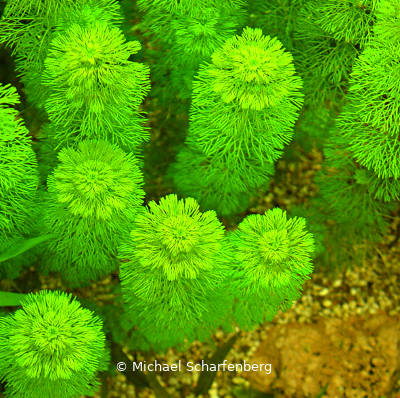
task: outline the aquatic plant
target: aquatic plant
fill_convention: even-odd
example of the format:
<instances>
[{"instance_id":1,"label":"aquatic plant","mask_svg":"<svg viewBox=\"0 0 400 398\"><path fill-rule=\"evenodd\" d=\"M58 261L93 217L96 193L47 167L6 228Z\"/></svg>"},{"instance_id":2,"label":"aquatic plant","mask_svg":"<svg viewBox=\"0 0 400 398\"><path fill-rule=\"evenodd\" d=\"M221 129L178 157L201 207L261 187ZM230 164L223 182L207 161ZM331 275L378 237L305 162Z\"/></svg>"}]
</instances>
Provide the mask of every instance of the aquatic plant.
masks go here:
<instances>
[{"instance_id":1,"label":"aquatic plant","mask_svg":"<svg viewBox=\"0 0 400 398\"><path fill-rule=\"evenodd\" d=\"M124 297L135 324L139 326L138 333L153 349L163 350L171 346L182 344L186 337L190 341L207 336L211 327L216 327L218 318L223 312L223 302L227 306L221 287L227 272L227 261L223 252L224 228L214 211L200 212L198 203L192 198L178 200L177 195L169 195L160 199L160 203L150 202L147 208L138 214L131 228L129 236L120 247L119 254L122 261L120 267L120 276Z\"/></svg>"},{"instance_id":2,"label":"aquatic plant","mask_svg":"<svg viewBox=\"0 0 400 398\"><path fill-rule=\"evenodd\" d=\"M247 203L238 197L245 198L251 196L256 188L266 184L273 170L273 164L282 154L283 148L291 141L293 134L293 127L302 103L301 80L295 73L291 54L285 51L278 40L262 34L260 29L245 28L242 35L228 39L222 47L213 53L210 63L203 63L193 83L193 92L190 113L190 124L186 143L187 149L177 156L177 164L172 167L171 171L177 190L187 196L194 196L204 207L216 209L222 216L244 211L244 206L232 207L232 203ZM202 188L196 188L184 175L189 171L197 175L199 179L193 180Z\"/></svg>"},{"instance_id":3,"label":"aquatic plant","mask_svg":"<svg viewBox=\"0 0 400 398\"><path fill-rule=\"evenodd\" d=\"M69 15L69 21L50 43L44 65L42 83L48 90L45 108L51 123L52 138L58 142L58 146L67 146L85 139L106 139L129 151L138 150L140 145L148 139L148 133L142 126L144 119L139 110L139 106L150 87L148 67L141 63L131 61L130 57L142 48L138 41L127 42L119 28L106 21L92 17L88 23L80 14L74 18ZM80 22L80 17L84 22Z\"/></svg>"},{"instance_id":4,"label":"aquatic plant","mask_svg":"<svg viewBox=\"0 0 400 398\"><path fill-rule=\"evenodd\" d=\"M338 107L342 104L353 64L357 57L368 42L372 34L372 29L375 19L375 10L379 0L352 0L346 1L324 0L304 1L302 7L298 12L293 31L294 43L294 55L299 74L304 78L305 104L312 106L333 106Z\"/></svg>"},{"instance_id":5,"label":"aquatic plant","mask_svg":"<svg viewBox=\"0 0 400 398\"><path fill-rule=\"evenodd\" d=\"M118 1L110 0L8 0L1 6L0 43L8 49L15 63L2 62L1 75L4 81L12 81L21 95L9 84L0 84L0 283L4 291L0 291L0 395L17 398L74 397L94 395L102 385L101 396L107 396L109 371L135 360L172 349L183 350L196 340L203 342L223 332L228 337L209 358L223 360L241 332L267 323L299 299L303 285L310 278L315 265L325 272L355 264L371 251L386 232L387 222L400 197L400 112L400 7L397 0L272 0L268 1L158 0ZM305 180L287 183L282 157L298 163L323 146L323 162L304 173ZM150 387L162 398L170 396L152 373L138 370L125 373L126 380L139 388ZM206 395L216 374L201 372L194 393ZM315 185L309 181L317 169Z\"/></svg>"},{"instance_id":6,"label":"aquatic plant","mask_svg":"<svg viewBox=\"0 0 400 398\"><path fill-rule=\"evenodd\" d=\"M20 101L15 87L9 85L0 85L0 246L2 251L12 245L16 237L21 238L32 231L37 201L38 171L36 158L28 132L22 120L14 106L19 105ZM0 264L0 276L14 278L19 274L21 264L5 262Z\"/></svg>"},{"instance_id":7,"label":"aquatic plant","mask_svg":"<svg viewBox=\"0 0 400 398\"><path fill-rule=\"evenodd\" d=\"M41 291L35 294L28 295L21 304L21 308L13 313L0 317L0 379L5 382L7 396L36 398L40 397L47 398L54 397L55 392L59 398L70 398L82 395L91 394L98 386L96 372L105 368L107 357L107 352L105 346L105 336L102 330L102 321L90 311L81 307L80 303L70 295L63 292Z\"/></svg>"},{"instance_id":8,"label":"aquatic plant","mask_svg":"<svg viewBox=\"0 0 400 398\"><path fill-rule=\"evenodd\" d=\"M142 202L144 196L143 185L143 178L136 159L132 154L124 152L119 148L105 141L87 141L80 142L77 148L65 148L59 152L59 163L48 179L48 192L43 201L43 228L46 232L54 234L53 238L46 243L46 255L42 263L43 269L47 271L58 271L70 285L83 285L102 277L113 271L117 266L116 251L121 238L126 232Z\"/></svg>"},{"instance_id":9,"label":"aquatic plant","mask_svg":"<svg viewBox=\"0 0 400 398\"><path fill-rule=\"evenodd\" d=\"M247 216L229 236L232 255L231 259L232 267L230 271L229 286L235 298L234 311L234 320L243 328L250 328L265 321L271 321L279 309L286 311L301 294L301 288L304 281L308 279L313 269L312 262L312 257L314 250L314 238L306 229L306 222L304 218L294 217L288 218L285 212L278 208L274 208L263 215L255 214Z\"/></svg>"},{"instance_id":10,"label":"aquatic plant","mask_svg":"<svg viewBox=\"0 0 400 398\"><path fill-rule=\"evenodd\" d=\"M208 60L212 53L220 47L229 38L235 34L245 21L244 6L244 0L235 0L220 2L208 0L199 0L195 4L191 1L183 1L175 2L138 0L137 4L143 15L142 23L144 31L151 35L161 48L153 52L151 57L154 73L153 80L163 87L163 93L167 100L172 101L172 94L176 94L182 99L190 99L192 82L194 76L201 62Z\"/></svg>"}]
</instances>

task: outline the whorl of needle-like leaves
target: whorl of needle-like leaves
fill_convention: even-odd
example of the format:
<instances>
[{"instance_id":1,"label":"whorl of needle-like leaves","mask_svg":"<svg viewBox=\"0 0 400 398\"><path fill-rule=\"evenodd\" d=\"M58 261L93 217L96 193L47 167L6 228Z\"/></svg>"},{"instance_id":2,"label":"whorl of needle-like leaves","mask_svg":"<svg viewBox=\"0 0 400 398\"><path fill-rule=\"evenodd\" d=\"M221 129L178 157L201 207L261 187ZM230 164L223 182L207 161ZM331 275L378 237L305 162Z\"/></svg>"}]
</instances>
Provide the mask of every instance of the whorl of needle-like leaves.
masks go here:
<instances>
[{"instance_id":1,"label":"whorl of needle-like leaves","mask_svg":"<svg viewBox=\"0 0 400 398\"><path fill-rule=\"evenodd\" d=\"M182 278L197 278L202 271L210 270L215 266L216 254L220 251L224 230L222 225L217 218L215 212L211 211L201 213L197 202L191 198L179 200L176 195L170 195L161 199L159 204L150 201L148 210L138 213L130 233L129 243L121 247L120 254L123 258L129 258L134 254L136 267L144 268L157 273L172 281ZM129 266L124 265L126 271Z\"/></svg>"},{"instance_id":2,"label":"whorl of needle-like leaves","mask_svg":"<svg viewBox=\"0 0 400 398\"><path fill-rule=\"evenodd\" d=\"M171 45L171 50L173 53L173 57L177 58L179 54L186 55L188 65L193 61L199 62L206 59L228 39L235 34L238 26L238 16L235 15L231 9L229 13L225 8L207 7L197 12L194 16L182 14L178 17L173 18L171 22L171 29L175 32L174 41ZM179 62L184 65L184 58ZM228 15L223 15L225 11Z\"/></svg>"},{"instance_id":3,"label":"whorl of needle-like leaves","mask_svg":"<svg viewBox=\"0 0 400 398\"><path fill-rule=\"evenodd\" d=\"M102 322L90 311L81 307L80 303L67 294L62 292L41 291L36 294L30 294L24 300L21 308L14 313L0 318L0 376L6 384L6 392L8 396L32 398L51 398L56 394L60 398L70 398L83 395L91 394L98 385L96 374L98 370L106 368L105 336L102 330Z\"/></svg>"},{"instance_id":4,"label":"whorl of needle-like leaves","mask_svg":"<svg viewBox=\"0 0 400 398\"><path fill-rule=\"evenodd\" d=\"M140 186L143 180L133 157L124 153L105 142L98 141L90 142L85 141L75 150L70 148L60 152L59 157L60 164L55 169L52 177L49 181L49 190L57 196L57 201L65 205L72 215L84 217L91 217L101 220L109 220L117 213L137 207L141 204L143 193Z\"/></svg>"},{"instance_id":5,"label":"whorl of needle-like leaves","mask_svg":"<svg viewBox=\"0 0 400 398\"><path fill-rule=\"evenodd\" d=\"M16 67L22 78L28 99L38 107L42 108L47 95L41 83L41 79L44 67L44 61L46 57L49 44L52 39L55 30L66 17L76 20L77 15L82 14L91 15L92 21L101 20L119 24L122 18L120 12L118 3L114 0L79 0L75 1L67 0L56 1L50 0L36 0L30 1L20 0L7 1L0 23L0 41L13 49L13 55L15 55Z\"/></svg>"},{"instance_id":6,"label":"whorl of needle-like leaves","mask_svg":"<svg viewBox=\"0 0 400 398\"><path fill-rule=\"evenodd\" d=\"M48 37L57 24L67 15L75 16L85 9L91 9L93 13L92 17L97 19L111 21L114 23L120 23L122 18L117 1L113 0L9 0L5 6L2 16L2 20L0 24L2 28L0 36L2 41L11 46L15 47L16 53L21 55L20 46L26 50L27 61L31 57L35 58L34 52L44 44L48 44ZM28 37L29 31L33 31L40 36L36 38L35 45L29 50L24 44ZM27 56L28 52L31 56ZM97 11L102 10L102 13Z\"/></svg>"},{"instance_id":7,"label":"whorl of needle-like leaves","mask_svg":"<svg viewBox=\"0 0 400 398\"><path fill-rule=\"evenodd\" d=\"M221 48L214 52L211 58L212 63L203 63L193 83L193 91L190 115L190 124L186 144L190 151L198 154L192 161L186 156L178 155L177 162L171 169L178 191L194 197L206 208L214 208L225 215L243 210L242 205L247 201L242 198L268 181L269 175L273 169L273 162L281 156L284 146L292 140L293 128L302 103L301 79L296 75L291 55L283 50L282 46L278 40L262 34L260 29L245 28L241 36L236 36L227 40ZM181 177L185 171L191 170L190 175L198 174L200 189L191 189L189 180ZM233 194L237 197L233 199L233 206L227 206L223 203ZM213 180L211 185L206 183L205 179ZM194 171L189 165L197 164ZM239 186L244 188L239 191Z\"/></svg>"},{"instance_id":8,"label":"whorl of needle-like leaves","mask_svg":"<svg viewBox=\"0 0 400 398\"><path fill-rule=\"evenodd\" d=\"M269 318L275 314L278 309L285 309L299 296L302 284L309 276L313 269L311 260L314 249L314 243L313 236L306 229L305 219L296 217L288 218L285 212L277 208L268 211L263 215L249 215L239 224L238 229L229 235L232 251L232 289L234 289L237 300L235 312L236 321L242 326L250 327L255 323L261 323L265 317Z\"/></svg>"},{"instance_id":9,"label":"whorl of needle-like leaves","mask_svg":"<svg viewBox=\"0 0 400 398\"><path fill-rule=\"evenodd\" d=\"M69 148L62 149L58 157L60 162L48 180L48 195L44 205L44 227L56 235L47 245L47 252L44 262L44 269L52 271L60 271L65 280L74 285L83 284L103 276L116 268L116 250L122 236L126 231L142 202L144 195L142 188L143 178L136 159L132 154L128 154L105 141L87 141L80 142L77 149Z\"/></svg>"},{"instance_id":10,"label":"whorl of needle-like leaves","mask_svg":"<svg viewBox=\"0 0 400 398\"><path fill-rule=\"evenodd\" d=\"M400 3L395 0L380 0L376 12L377 18L379 22L374 28L375 37L382 41L384 43L396 42L400 42L400 26L399 22L400 8Z\"/></svg>"},{"instance_id":11,"label":"whorl of needle-like leaves","mask_svg":"<svg viewBox=\"0 0 400 398\"><path fill-rule=\"evenodd\" d=\"M293 134L293 127L302 103L301 80L295 73L291 55L283 50L279 41L263 35L260 29L245 28L242 35L228 39L224 46L212 55L212 63L203 63L193 84L192 104L190 118L190 126L187 143L192 146L196 147L209 156L221 159L232 153L232 161L239 162L249 157L263 163L273 162L281 155L284 145L290 142Z\"/></svg>"},{"instance_id":12,"label":"whorl of needle-like leaves","mask_svg":"<svg viewBox=\"0 0 400 398\"><path fill-rule=\"evenodd\" d=\"M106 139L117 144L126 150L132 151L149 137L142 125L143 119L139 111L139 106L150 87L148 67L143 64L131 61L129 57L139 51L141 47L138 41L127 42L120 29L105 21L95 21L89 24L72 23L55 37L50 44L45 64L43 83L50 91L45 107L60 145L64 145L85 139Z\"/></svg>"},{"instance_id":13,"label":"whorl of needle-like leaves","mask_svg":"<svg viewBox=\"0 0 400 398\"><path fill-rule=\"evenodd\" d=\"M16 89L9 85L0 85L0 231L10 233L26 233L29 228L27 226L27 221L35 205L35 200L38 183L38 174L36 157L31 146L31 140L28 135L28 131L24 125L16 110L10 107L19 104L19 98Z\"/></svg>"},{"instance_id":14,"label":"whorl of needle-like leaves","mask_svg":"<svg viewBox=\"0 0 400 398\"><path fill-rule=\"evenodd\" d=\"M313 4L313 6L317 5L318 9L318 13L314 14L316 18L313 22L326 32L331 35L334 39L352 43L363 48L369 40L372 33L372 28L374 20L375 11L379 0L350 0L344 1L328 0L324 0Z\"/></svg>"},{"instance_id":15,"label":"whorl of needle-like leaves","mask_svg":"<svg viewBox=\"0 0 400 398\"><path fill-rule=\"evenodd\" d=\"M241 36L236 36L226 41L222 47L212 55L212 63L207 68L205 74L211 77L213 90L227 103L237 103L244 109L260 110L277 105L288 98L301 98L299 91L301 87L301 80L296 76L291 54L283 50L282 45L277 39L262 35L262 30L246 28Z\"/></svg>"},{"instance_id":16,"label":"whorl of needle-like leaves","mask_svg":"<svg viewBox=\"0 0 400 398\"><path fill-rule=\"evenodd\" d=\"M201 213L197 202L191 198L179 200L176 195L168 195L160 200L159 204L150 201L149 207L137 215L132 225L130 234L120 247L119 256L122 261L120 267L120 275L123 292L128 308L138 327L138 331L154 349L162 350L170 346L182 344L185 338L191 340L208 334L216 318L223 316L222 305L224 300L219 289L226 273L226 261L223 251L224 229L213 211Z\"/></svg>"}]
</instances>

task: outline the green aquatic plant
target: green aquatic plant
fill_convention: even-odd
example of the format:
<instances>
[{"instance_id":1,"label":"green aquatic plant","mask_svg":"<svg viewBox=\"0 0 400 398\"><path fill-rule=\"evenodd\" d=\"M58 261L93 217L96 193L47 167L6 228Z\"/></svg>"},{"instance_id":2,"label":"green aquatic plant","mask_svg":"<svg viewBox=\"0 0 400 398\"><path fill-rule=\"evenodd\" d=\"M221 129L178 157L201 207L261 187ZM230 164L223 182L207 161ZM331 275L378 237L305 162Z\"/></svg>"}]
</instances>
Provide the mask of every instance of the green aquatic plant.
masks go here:
<instances>
[{"instance_id":1,"label":"green aquatic plant","mask_svg":"<svg viewBox=\"0 0 400 398\"><path fill-rule=\"evenodd\" d=\"M194 341L207 341L217 329L231 334L209 359L222 361L240 333L268 322L299 299L304 282L309 279L315 265L323 271L347 267L368 256L387 229L388 221L400 197L399 127L400 91L400 6L397 0L197 0L7 0L1 5L0 42L13 57L12 69L2 63L1 76L19 86L22 104L13 87L0 85L0 396L28 398L108 395L108 342L112 367L172 349L184 350ZM296 181L292 191L292 167L274 167L279 158L302 160L317 145L324 147L322 164L302 170L305 181ZM170 396L152 373L136 371L124 373L128 383L152 388L157 396ZM214 379L210 372L201 372L194 394L206 394ZM39 290L54 283L75 291L82 305L66 293ZM316 189L306 179L317 170ZM266 189L273 174L270 193Z\"/></svg>"},{"instance_id":2,"label":"green aquatic plant","mask_svg":"<svg viewBox=\"0 0 400 398\"><path fill-rule=\"evenodd\" d=\"M136 159L133 154L127 153L105 141L88 141L80 142L77 148L65 148L59 152L59 163L48 179L48 192L43 204L43 229L56 235L46 243L46 256L42 265L46 271L58 271L70 285L83 285L106 275L117 267L116 250L121 238L127 230L142 202L144 195L142 188L143 178Z\"/></svg>"},{"instance_id":3,"label":"green aquatic plant","mask_svg":"<svg viewBox=\"0 0 400 398\"><path fill-rule=\"evenodd\" d=\"M262 215L252 215L245 218L236 230L225 236L223 226L217 219L214 211L200 212L198 203L192 197L180 200L174 195L168 195L160 200L159 204L151 202L148 209L138 214L129 236L121 246L119 251L121 259L120 276L128 316L137 328L131 336L136 344L147 344L157 350L164 350L171 346L181 346L183 342L206 338L218 325L229 329L237 323L240 327L251 328L266 320L271 320L279 309L286 310L300 295L301 286L313 270L311 260L314 250L313 236L306 229L304 218L288 218L285 212L277 208Z\"/></svg>"},{"instance_id":4,"label":"green aquatic plant","mask_svg":"<svg viewBox=\"0 0 400 398\"><path fill-rule=\"evenodd\" d=\"M131 61L130 57L141 49L140 42L127 42L120 29L105 21L97 20L87 24L72 22L51 41L45 61L45 66L42 78L43 85L48 88L48 97L45 103L45 108L52 125L55 140L64 146L85 139L106 139L129 151L137 150L141 143L148 139L148 134L142 125L144 119L138 108L150 87L148 67L141 63Z\"/></svg>"},{"instance_id":5,"label":"green aquatic plant","mask_svg":"<svg viewBox=\"0 0 400 398\"><path fill-rule=\"evenodd\" d=\"M312 260L314 249L314 240L312 234L307 232L305 219L297 217L288 218L285 211L278 208L274 208L263 215L255 214L247 216L229 236L232 256L229 283L229 289L233 291L234 301L234 318L241 328L250 328L265 321L271 321L279 309L286 310L300 297L302 285L313 271Z\"/></svg>"},{"instance_id":6,"label":"green aquatic plant","mask_svg":"<svg viewBox=\"0 0 400 398\"><path fill-rule=\"evenodd\" d=\"M35 209L37 204L38 170L36 158L28 132L22 120L14 106L19 105L20 101L16 89L10 85L0 85L0 253L12 245L15 240L29 234L34 228ZM0 264L0 276L11 278L17 277L21 267L21 262L5 262Z\"/></svg>"},{"instance_id":7,"label":"green aquatic plant","mask_svg":"<svg viewBox=\"0 0 400 398\"><path fill-rule=\"evenodd\" d=\"M327 219L329 218L337 225L337 229L341 230L341 234L345 239L354 241L364 239L371 241L379 239L387 228L387 220L384 216L389 214L393 207L389 204L385 204L375 199L377 185L373 174L352 160L351 155L342 138L338 136L338 130L332 130L330 140L324 147L325 158L321 170L316 177L316 181L320 189L320 196L314 200Z\"/></svg>"},{"instance_id":8,"label":"green aquatic plant","mask_svg":"<svg viewBox=\"0 0 400 398\"><path fill-rule=\"evenodd\" d=\"M10 85L0 85L0 92L0 199L0 232L17 232L24 233L27 226L26 222L31 214L32 209L32 205L35 201L36 191L38 183L38 175L36 158L32 148L31 139L28 135L28 131L18 113L19 112L12 107L20 103L19 97L15 88Z\"/></svg>"},{"instance_id":9,"label":"green aquatic plant","mask_svg":"<svg viewBox=\"0 0 400 398\"><path fill-rule=\"evenodd\" d=\"M28 99L32 103L39 109L43 108L47 95L41 84L41 80L44 67L44 61L47 55L48 48L58 23L67 15L73 15L87 8L91 9L92 18L99 20L106 19L118 23L122 18L120 14L118 2L111 0L79 0L75 1L69 0L56 1L52 0L35 0L31 1L21 0L7 0L0 22L0 42L11 48L15 57L16 68L19 73L24 84Z\"/></svg>"},{"instance_id":10,"label":"green aquatic plant","mask_svg":"<svg viewBox=\"0 0 400 398\"><path fill-rule=\"evenodd\" d=\"M198 1L194 7L192 1L172 2L139 0L137 4L143 15L142 25L145 31L152 33L152 37L159 43L160 50L153 53L153 66L154 74L153 79L164 87L163 92L167 92L169 101L172 93L176 93L182 99L190 99L192 80L201 62L208 59L214 51L220 47L226 40L235 34L244 22L244 2L240 0L217 2L209 0Z\"/></svg>"},{"instance_id":11,"label":"green aquatic plant","mask_svg":"<svg viewBox=\"0 0 400 398\"><path fill-rule=\"evenodd\" d=\"M227 269L226 259L223 252L224 228L214 211L200 212L198 203L192 198L178 200L177 195L169 195L161 199L158 204L152 200L146 209L138 214L131 226L129 237L122 243L119 250L120 263L120 277L127 308L133 319L133 324L138 326L138 331L134 334L136 344L142 340L157 350L164 350L171 346L182 345L186 337L189 341L207 336L212 328L218 326L217 320L223 313L222 309L226 300L221 288Z\"/></svg>"},{"instance_id":12,"label":"green aquatic plant","mask_svg":"<svg viewBox=\"0 0 400 398\"><path fill-rule=\"evenodd\" d=\"M228 39L221 48L213 53L210 63L203 63L193 83L193 91L190 115L190 124L186 144L193 155L189 165L187 156L178 154L178 163L171 169L177 189L182 193L195 197L203 206L205 195L210 207L225 215L243 210L238 208L232 210L228 202L239 196L244 197L251 195L258 186L266 184L274 162L282 155L283 149L291 140L293 135L293 127L302 103L301 79L296 75L291 54L285 51L278 40L262 34L260 29L246 28L241 35ZM191 190L183 175L189 171L199 176L198 184L204 186L203 190ZM204 185L200 177L204 173L209 183ZM213 185L209 184L212 173Z\"/></svg>"},{"instance_id":13,"label":"green aquatic plant","mask_svg":"<svg viewBox=\"0 0 400 398\"><path fill-rule=\"evenodd\" d=\"M106 367L107 353L105 346L105 336L102 330L102 321L90 311L81 307L80 303L70 295L62 292L41 291L37 293L28 295L21 303L21 308L16 311L0 318L0 379L5 382L7 396L36 398L40 397L47 398L53 397L70 398L83 395L92 394L99 385L95 374Z\"/></svg>"},{"instance_id":14,"label":"green aquatic plant","mask_svg":"<svg viewBox=\"0 0 400 398\"><path fill-rule=\"evenodd\" d=\"M348 90L343 108L330 132L330 137L324 148L325 157L321 170L317 175L316 180L321 194L313 200L312 212L320 214L314 219L317 224L329 222L330 227L324 233L325 247L331 247L329 262L331 268L336 268L352 259L353 263L360 260L354 256L353 244L379 241L387 230L390 214L400 196L400 171L398 138L400 133L399 109L400 105L400 92L398 58L400 54L400 37L395 35L388 41L387 27L400 26L400 18L396 11L396 2L388 1L381 2L376 9L376 22L373 30L374 36L369 41L362 53L355 62L348 84Z\"/></svg>"},{"instance_id":15,"label":"green aquatic plant","mask_svg":"<svg viewBox=\"0 0 400 398\"><path fill-rule=\"evenodd\" d=\"M394 35L389 41L387 29L387 24L400 26L400 14L390 14L388 10L397 11L394 7L397 2L384 2L378 10L378 20L376 24L376 35L355 63L351 77L347 103L338 119L338 131L353 159L375 176L375 189L373 194L375 198L386 201L400 199L400 146L399 142L400 126L400 85L399 81L400 71L398 60L400 53L400 36Z\"/></svg>"},{"instance_id":16,"label":"green aquatic plant","mask_svg":"<svg viewBox=\"0 0 400 398\"><path fill-rule=\"evenodd\" d=\"M342 104L348 83L353 63L368 42L372 34L372 29L375 19L375 10L379 0L348 0L344 1L328 0L305 1L297 16L294 29L294 56L299 73L304 78L305 104L312 106L333 106L337 107Z\"/></svg>"}]
</instances>

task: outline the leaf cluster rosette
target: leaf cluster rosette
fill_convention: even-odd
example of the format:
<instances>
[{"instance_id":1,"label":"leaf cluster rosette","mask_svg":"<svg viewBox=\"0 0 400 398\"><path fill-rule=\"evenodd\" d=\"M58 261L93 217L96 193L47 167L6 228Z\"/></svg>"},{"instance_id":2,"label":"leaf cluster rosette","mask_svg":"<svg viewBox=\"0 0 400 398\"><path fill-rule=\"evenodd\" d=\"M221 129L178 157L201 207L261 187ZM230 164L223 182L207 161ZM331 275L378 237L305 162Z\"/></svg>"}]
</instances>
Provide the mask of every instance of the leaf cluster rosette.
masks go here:
<instances>
[{"instance_id":1,"label":"leaf cluster rosette","mask_svg":"<svg viewBox=\"0 0 400 398\"><path fill-rule=\"evenodd\" d=\"M218 326L218 319L224 316L225 308L229 303L222 289L227 270L223 247L224 237L224 229L214 211L200 212L198 203L192 198L178 200L177 195L169 195L160 199L159 203L152 201L149 206L136 216L128 238L122 243L119 250L121 283L127 310L138 330L133 334L135 343L149 346L158 351L173 346L181 346L184 342L208 337L212 329Z\"/></svg>"},{"instance_id":2,"label":"leaf cluster rosette","mask_svg":"<svg viewBox=\"0 0 400 398\"><path fill-rule=\"evenodd\" d=\"M285 51L277 39L262 35L262 30L246 28L241 35L230 39L212 55L212 63L206 63L202 65L194 83L190 119L191 123L187 143L192 146L200 148L207 156L222 159L232 153L232 162L242 163L248 157L253 158L264 164L275 161L282 155L282 148L292 140L293 127L302 103L301 80L296 74L291 54Z\"/></svg>"},{"instance_id":3,"label":"leaf cluster rosette","mask_svg":"<svg viewBox=\"0 0 400 398\"><path fill-rule=\"evenodd\" d=\"M81 307L80 303L70 295L62 292L41 291L36 294L29 294L23 302L22 307L14 313L0 317L0 378L5 382L7 397L52 398L55 394L60 398L70 398L83 395L92 394L99 384L95 374L99 370L104 370L106 366L107 354L101 320L90 311Z\"/></svg>"},{"instance_id":4,"label":"leaf cluster rosette","mask_svg":"<svg viewBox=\"0 0 400 398\"><path fill-rule=\"evenodd\" d=\"M150 88L149 69L146 65L130 60L131 56L139 51L142 45L136 41L127 42L121 30L109 22L101 19L84 23L85 18L75 20L70 18L64 27L61 23L60 31L51 42L48 50L42 80L43 85L48 89L48 97L45 103L45 108L52 124L52 131L60 146L70 145L84 139L106 139L128 151L135 151L148 137L148 133L142 125L145 119L139 109L140 105Z\"/></svg>"},{"instance_id":5,"label":"leaf cluster rosette","mask_svg":"<svg viewBox=\"0 0 400 398\"><path fill-rule=\"evenodd\" d=\"M13 49L13 55L15 56L16 68L21 76L24 84L28 100L41 109L47 96L41 84L41 79L48 48L58 23L67 16L73 16L83 11L88 17L91 13L92 20L106 20L118 24L121 20L118 2L111 0L63 0L59 1L51 0L9 0L5 6L0 23L0 41Z\"/></svg>"},{"instance_id":6,"label":"leaf cluster rosette","mask_svg":"<svg viewBox=\"0 0 400 398\"><path fill-rule=\"evenodd\" d=\"M353 63L372 35L372 28L375 21L375 9L379 0L348 0L344 1L328 0L313 0L304 2L302 9L299 11L294 30L294 55L299 72L304 79L304 87L306 95L306 104L317 106L327 104L338 106L342 103Z\"/></svg>"},{"instance_id":7,"label":"leaf cluster rosette","mask_svg":"<svg viewBox=\"0 0 400 398\"><path fill-rule=\"evenodd\" d=\"M237 229L228 235L232 254L232 267L229 287L232 291L235 299L234 310L235 321L243 328L250 328L265 321L270 321L275 315L279 309L287 310L300 295L302 284L308 279L313 269L311 260L314 252L314 240L312 234L307 232L305 219L297 217L288 218L285 211L275 208L262 215L254 214L246 217L239 225Z\"/></svg>"},{"instance_id":8,"label":"leaf cluster rosette","mask_svg":"<svg viewBox=\"0 0 400 398\"><path fill-rule=\"evenodd\" d=\"M63 278L71 285L83 285L102 277L114 270L117 266L116 251L121 239L142 203L144 195L143 187L143 178L136 159L133 154L124 152L119 148L105 141L88 141L80 142L77 148L65 148L59 152L59 163L48 179L48 192L43 205L44 218L43 216L44 228L56 236L46 243L46 255L43 261L43 270L60 272Z\"/></svg>"},{"instance_id":9,"label":"leaf cluster rosette","mask_svg":"<svg viewBox=\"0 0 400 398\"><path fill-rule=\"evenodd\" d=\"M260 185L268 183L266 173L273 170L273 164L282 154L285 145L291 141L293 134L293 127L302 104L301 79L296 75L291 54L285 51L278 40L262 34L260 29L245 28L242 35L228 39L222 47L213 53L210 63L203 63L193 83L192 102L190 112L190 124L186 144L192 151L200 154L193 159L192 163L197 162L198 174L211 175L210 170L204 171L209 165L215 166L214 175L216 184L209 188L213 190L225 184L226 175L241 175L241 182L247 181L245 190L236 188L233 195L238 196L247 195L246 191L251 192ZM188 192L187 181L180 176L188 169L187 157L178 156L178 163L174 168L176 186L180 192ZM211 206L221 213L225 213L222 196L214 195L214 200ZM203 205L205 193L200 195L193 192L191 196L195 197ZM203 156L208 157L205 163ZM259 174L261 169L266 170Z\"/></svg>"},{"instance_id":10,"label":"leaf cluster rosette","mask_svg":"<svg viewBox=\"0 0 400 398\"><path fill-rule=\"evenodd\" d=\"M0 85L0 205L0 248L4 250L11 245L13 241L30 233L34 227L34 217L37 206L38 170L36 157L32 147L28 131L18 113L13 107L20 103L16 89L10 85ZM9 278L15 278L19 274L21 263L8 261L0 264L0 275Z\"/></svg>"}]
</instances>

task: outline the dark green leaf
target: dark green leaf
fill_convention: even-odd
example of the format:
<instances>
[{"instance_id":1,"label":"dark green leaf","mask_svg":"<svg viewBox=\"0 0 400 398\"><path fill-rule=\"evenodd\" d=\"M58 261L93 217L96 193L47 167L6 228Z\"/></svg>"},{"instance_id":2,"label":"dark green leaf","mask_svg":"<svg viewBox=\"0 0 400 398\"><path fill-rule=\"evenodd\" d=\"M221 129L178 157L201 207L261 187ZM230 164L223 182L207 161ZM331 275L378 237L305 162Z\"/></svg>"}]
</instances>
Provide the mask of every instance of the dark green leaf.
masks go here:
<instances>
[{"instance_id":1,"label":"dark green leaf","mask_svg":"<svg viewBox=\"0 0 400 398\"><path fill-rule=\"evenodd\" d=\"M37 245L48 240L55 235L49 233L48 235L44 235L28 239L21 240L14 244L4 252L0 254L0 262L2 262L13 258L27 251Z\"/></svg>"},{"instance_id":2,"label":"dark green leaf","mask_svg":"<svg viewBox=\"0 0 400 398\"><path fill-rule=\"evenodd\" d=\"M26 296L26 294L15 293L9 292L4 292L0 291L0 307L19 306L22 299L23 300Z\"/></svg>"}]
</instances>

